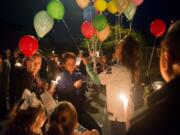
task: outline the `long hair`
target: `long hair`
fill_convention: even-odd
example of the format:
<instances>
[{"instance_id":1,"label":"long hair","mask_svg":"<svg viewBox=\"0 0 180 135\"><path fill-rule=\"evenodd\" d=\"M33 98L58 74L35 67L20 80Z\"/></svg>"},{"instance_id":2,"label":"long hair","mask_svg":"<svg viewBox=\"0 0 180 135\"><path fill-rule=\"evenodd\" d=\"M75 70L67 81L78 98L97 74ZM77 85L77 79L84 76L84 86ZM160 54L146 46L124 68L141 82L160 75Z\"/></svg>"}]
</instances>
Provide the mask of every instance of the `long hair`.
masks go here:
<instances>
[{"instance_id":1,"label":"long hair","mask_svg":"<svg viewBox=\"0 0 180 135\"><path fill-rule=\"evenodd\" d=\"M132 79L135 80L136 80L136 73L138 72L139 68L138 69L139 63L139 45L137 41L133 38L130 36L126 37L123 41L119 42L120 45L122 45L121 63L131 71L133 79L132 77Z\"/></svg>"},{"instance_id":2,"label":"long hair","mask_svg":"<svg viewBox=\"0 0 180 135\"><path fill-rule=\"evenodd\" d=\"M77 113L75 108L71 103L64 101L63 100L53 112L50 117L50 127L48 133L48 135L54 135L55 130L59 132L57 133L56 131L56 135L71 135L75 127L75 125L77 122Z\"/></svg>"},{"instance_id":3,"label":"long hair","mask_svg":"<svg viewBox=\"0 0 180 135\"><path fill-rule=\"evenodd\" d=\"M13 110L13 112L11 114L11 122L8 128L7 129L6 135L26 135L32 132L31 129L32 126L36 120L39 115L45 111L42 105L40 105L36 107L29 107L27 108L29 109L25 110L20 109L20 107L24 101L25 100L23 100L19 102Z\"/></svg>"}]
</instances>

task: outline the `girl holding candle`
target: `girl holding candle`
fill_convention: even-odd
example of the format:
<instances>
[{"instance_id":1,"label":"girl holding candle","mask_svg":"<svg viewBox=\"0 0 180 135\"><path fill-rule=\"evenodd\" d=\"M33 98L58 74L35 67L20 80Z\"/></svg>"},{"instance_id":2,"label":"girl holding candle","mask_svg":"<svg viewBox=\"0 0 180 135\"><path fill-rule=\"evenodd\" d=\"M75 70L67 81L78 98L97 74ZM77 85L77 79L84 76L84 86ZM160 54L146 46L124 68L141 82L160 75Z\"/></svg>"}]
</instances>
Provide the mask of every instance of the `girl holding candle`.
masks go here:
<instances>
[{"instance_id":1,"label":"girl holding candle","mask_svg":"<svg viewBox=\"0 0 180 135\"><path fill-rule=\"evenodd\" d=\"M114 56L116 60L115 64L111 66L111 74L107 74L106 72L102 72L102 73L98 75L100 80L102 84L106 85L106 96L108 116L110 121L111 121L111 135L115 135L119 134L124 135L126 134L126 128L128 127L130 118L131 118L133 111L133 105L131 95L134 84L137 81L138 77L138 69L139 49L139 45L137 41L131 37L127 37L123 40L118 42L118 43L115 47L115 52ZM92 79L96 79L98 78L94 78L95 74L96 73L92 72L92 69L88 63L87 59L84 58L83 60L86 67L87 71L91 78Z\"/></svg>"}]
</instances>

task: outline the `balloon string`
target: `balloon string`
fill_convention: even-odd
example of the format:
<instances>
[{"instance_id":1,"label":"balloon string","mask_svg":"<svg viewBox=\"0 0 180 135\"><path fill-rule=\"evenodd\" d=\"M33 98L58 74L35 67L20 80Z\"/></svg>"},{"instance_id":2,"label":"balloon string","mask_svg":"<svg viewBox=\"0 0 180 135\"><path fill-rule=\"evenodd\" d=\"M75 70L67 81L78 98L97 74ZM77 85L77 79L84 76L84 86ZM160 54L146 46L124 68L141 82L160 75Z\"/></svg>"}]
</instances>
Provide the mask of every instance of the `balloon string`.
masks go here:
<instances>
[{"instance_id":1,"label":"balloon string","mask_svg":"<svg viewBox=\"0 0 180 135\"><path fill-rule=\"evenodd\" d=\"M129 30L128 35L130 35L132 28L133 21L134 20L130 21L129 26Z\"/></svg>"},{"instance_id":2,"label":"balloon string","mask_svg":"<svg viewBox=\"0 0 180 135\"><path fill-rule=\"evenodd\" d=\"M116 44L118 41L118 24L119 26L118 20L119 19L115 18L116 19L115 30L116 40ZM119 15L118 14L118 16L119 16Z\"/></svg>"},{"instance_id":3,"label":"balloon string","mask_svg":"<svg viewBox=\"0 0 180 135\"><path fill-rule=\"evenodd\" d=\"M39 41L41 38L39 36L37 40Z\"/></svg>"},{"instance_id":4,"label":"balloon string","mask_svg":"<svg viewBox=\"0 0 180 135\"><path fill-rule=\"evenodd\" d=\"M118 40L120 35L119 27L117 30L117 34ZM117 17L118 24L120 24L120 16Z\"/></svg>"},{"instance_id":5,"label":"balloon string","mask_svg":"<svg viewBox=\"0 0 180 135\"><path fill-rule=\"evenodd\" d=\"M76 42L73 37L73 35L72 35L70 30L65 20L64 19L62 20L71 38L75 46L78 50L79 52L80 50Z\"/></svg>"},{"instance_id":6,"label":"balloon string","mask_svg":"<svg viewBox=\"0 0 180 135\"><path fill-rule=\"evenodd\" d=\"M151 52L150 62L149 63L147 73L146 75L149 76L149 74L152 62L154 54L155 51L157 38L156 38L154 42L152 51Z\"/></svg>"},{"instance_id":7,"label":"balloon string","mask_svg":"<svg viewBox=\"0 0 180 135\"><path fill-rule=\"evenodd\" d=\"M122 35L120 28L122 24L122 17L124 16L121 15L119 16L118 17L118 24L120 24L120 26L118 30L120 40L122 38L121 33Z\"/></svg>"},{"instance_id":8,"label":"balloon string","mask_svg":"<svg viewBox=\"0 0 180 135\"><path fill-rule=\"evenodd\" d=\"M88 47L89 55L91 52L90 46L87 40L86 42Z\"/></svg>"}]
</instances>

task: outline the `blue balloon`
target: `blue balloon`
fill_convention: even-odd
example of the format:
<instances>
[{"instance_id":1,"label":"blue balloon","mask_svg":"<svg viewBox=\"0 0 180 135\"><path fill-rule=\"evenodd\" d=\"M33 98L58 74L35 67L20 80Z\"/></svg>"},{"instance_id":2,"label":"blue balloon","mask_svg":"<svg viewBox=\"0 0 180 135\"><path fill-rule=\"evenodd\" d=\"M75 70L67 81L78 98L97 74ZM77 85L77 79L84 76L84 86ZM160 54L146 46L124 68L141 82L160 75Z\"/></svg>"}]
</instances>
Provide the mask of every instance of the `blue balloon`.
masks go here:
<instances>
[{"instance_id":1,"label":"blue balloon","mask_svg":"<svg viewBox=\"0 0 180 135\"><path fill-rule=\"evenodd\" d=\"M89 6L83 10L83 19L88 21L92 21L95 15L96 15L96 11L94 7L95 6Z\"/></svg>"}]
</instances>

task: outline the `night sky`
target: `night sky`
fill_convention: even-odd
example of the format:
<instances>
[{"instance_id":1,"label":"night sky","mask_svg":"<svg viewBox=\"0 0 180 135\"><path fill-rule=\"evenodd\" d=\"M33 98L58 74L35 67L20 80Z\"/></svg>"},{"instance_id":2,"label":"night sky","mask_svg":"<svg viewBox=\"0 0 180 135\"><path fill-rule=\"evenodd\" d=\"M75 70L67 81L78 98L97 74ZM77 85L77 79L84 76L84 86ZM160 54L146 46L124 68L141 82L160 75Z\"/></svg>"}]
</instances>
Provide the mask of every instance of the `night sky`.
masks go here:
<instances>
[{"instance_id":1,"label":"night sky","mask_svg":"<svg viewBox=\"0 0 180 135\"><path fill-rule=\"evenodd\" d=\"M18 42L19 38L23 35L30 34L37 36L34 30L33 25L33 19L35 14L39 11L45 9L47 4L49 0L1 0L0 17L0 50L8 48L14 49L18 46ZM133 22L133 28L137 31L142 32L152 38L149 31L149 25L153 20L158 18L165 20L168 26L172 20L176 20L180 18L180 8L178 4L178 0L144 0L144 2L138 9ZM77 44L79 44L79 39L83 37L80 32L80 26L83 21L82 16L82 11L76 4L75 0L61 0L64 4L66 13L64 18ZM51 45L51 48L56 48L59 44L59 46L63 43L68 43L73 44L71 38L64 25L62 21L56 22L51 32L41 40L41 44L46 45L46 44ZM112 15L109 21L113 23ZM67 46L65 47L61 46L61 48L68 48Z\"/></svg>"}]
</instances>

